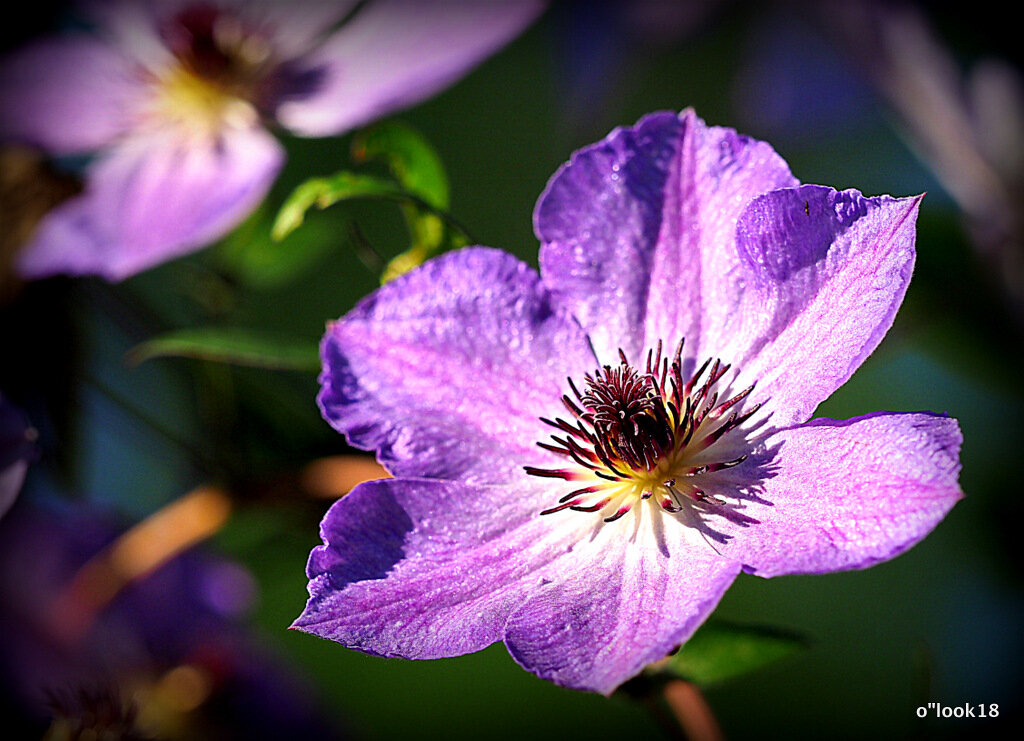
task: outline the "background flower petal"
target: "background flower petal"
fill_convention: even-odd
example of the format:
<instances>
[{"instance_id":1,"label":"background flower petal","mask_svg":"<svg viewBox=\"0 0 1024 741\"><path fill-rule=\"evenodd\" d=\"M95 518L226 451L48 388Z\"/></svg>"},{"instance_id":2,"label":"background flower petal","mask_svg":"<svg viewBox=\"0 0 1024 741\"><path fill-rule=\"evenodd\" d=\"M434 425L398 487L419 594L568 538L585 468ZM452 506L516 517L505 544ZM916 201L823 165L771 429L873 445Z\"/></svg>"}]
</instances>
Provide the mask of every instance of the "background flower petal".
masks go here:
<instances>
[{"instance_id":1,"label":"background flower petal","mask_svg":"<svg viewBox=\"0 0 1024 741\"><path fill-rule=\"evenodd\" d=\"M537 515L548 499L540 481L531 486L497 487L428 480L395 479L363 483L331 508L320 527L325 545L313 549L308 564L310 600L293 627L375 655L423 659L453 656L479 650L501 639L506 619L530 592L541 585L550 565L567 556L576 533L569 529L568 538L555 536L550 521Z\"/></svg>"},{"instance_id":2,"label":"background flower petal","mask_svg":"<svg viewBox=\"0 0 1024 741\"><path fill-rule=\"evenodd\" d=\"M768 400L773 422L780 426L809 419L815 407L847 380L882 339L892 323L910 280L914 262L915 225L920 198L863 197L860 193L810 185L768 193L750 202L737 225L737 247L743 258L743 269L734 273L733 280L741 289L741 305L726 318L722 333L723 355L740 368L749 383L757 380L757 397Z\"/></svg>"},{"instance_id":3,"label":"background flower petal","mask_svg":"<svg viewBox=\"0 0 1024 741\"><path fill-rule=\"evenodd\" d=\"M616 687L684 642L712 611L741 568L739 563L720 557L707 546L697 532L671 519L663 527L658 533L644 520L634 534L629 518L601 528L594 539L581 541L560 573L562 578L540 590L508 619L505 642L511 654L525 669L560 685L610 694ZM646 514L662 520L652 507Z\"/></svg>"},{"instance_id":4,"label":"background flower petal","mask_svg":"<svg viewBox=\"0 0 1024 741\"><path fill-rule=\"evenodd\" d=\"M4 515L13 503L25 479L30 459L36 457L33 441L35 433L29 426L21 411L8 401L4 395L0 392L0 518Z\"/></svg>"},{"instance_id":5,"label":"background flower petal","mask_svg":"<svg viewBox=\"0 0 1024 741\"><path fill-rule=\"evenodd\" d=\"M634 127L617 129L601 143L580 150L555 175L537 204L534 229L542 243L540 259L544 280L566 299L592 337L599 359L610 360L621 345L631 357L661 340L672 345L685 335L692 353L714 352L716 333L739 301L738 287L726 280L741 259L734 247L736 222L745 205L757 194L796 183L784 161L767 144L739 135L731 129L707 126L690 110L678 115L660 112L641 119Z\"/></svg>"},{"instance_id":6,"label":"background flower petal","mask_svg":"<svg viewBox=\"0 0 1024 741\"><path fill-rule=\"evenodd\" d=\"M426 3L415 0L380 0L369 3L303 61L308 70L321 69L324 77L312 95L282 104L276 115L285 126L304 136L329 136L360 126L391 112L415 104L444 88L522 31L542 11L544 3L527 0L504 2L482 2L478 0L457 0L453 2Z\"/></svg>"},{"instance_id":7,"label":"background flower petal","mask_svg":"<svg viewBox=\"0 0 1024 741\"><path fill-rule=\"evenodd\" d=\"M356 447L377 451L379 460L397 475L471 479L497 484L522 477L522 467L550 460L535 442L549 438L550 430L538 418L559 415L567 376L578 377L595 366L585 334L570 316L556 306L533 269L502 251L484 248L468 248L442 256L387 284L328 329L322 344L324 367L318 401L325 418Z\"/></svg>"},{"instance_id":8,"label":"background flower petal","mask_svg":"<svg viewBox=\"0 0 1024 741\"><path fill-rule=\"evenodd\" d=\"M0 469L0 517L3 517L13 504L24 482L28 468L28 462L24 460L17 460L4 468Z\"/></svg>"},{"instance_id":9,"label":"background flower petal","mask_svg":"<svg viewBox=\"0 0 1024 741\"><path fill-rule=\"evenodd\" d=\"M307 52L357 5L359 0L223 0L201 3L190 0L83 0L79 3L87 19L91 21L104 38L146 68L157 71L174 61L168 44L167 33L175 18L184 12L204 7L239 22L245 32L260 36L272 45L275 62L287 62Z\"/></svg>"},{"instance_id":10,"label":"background flower petal","mask_svg":"<svg viewBox=\"0 0 1024 741\"><path fill-rule=\"evenodd\" d=\"M183 139L172 129L132 137L90 166L85 193L53 210L42 222L35 236L20 254L18 268L24 277L38 278L57 273L98 274L112 280L120 280L162 262L197 249L228 232L263 199L283 162L283 149L264 129L235 129L213 141Z\"/></svg>"},{"instance_id":11,"label":"background flower petal","mask_svg":"<svg viewBox=\"0 0 1024 741\"><path fill-rule=\"evenodd\" d=\"M143 87L142 80L134 76L131 62L99 40L80 33L63 38L38 41L14 53L0 62L0 139L30 144L57 155L85 152L101 147L132 126L133 122L129 117L130 105Z\"/></svg>"},{"instance_id":12,"label":"background flower petal","mask_svg":"<svg viewBox=\"0 0 1024 741\"><path fill-rule=\"evenodd\" d=\"M759 500L748 501L741 513L759 522L745 527L722 520L712 525L730 538L720 548L723 555L741 561L747 571L767 577L793 573L817 573L867 567L898 555L928 534L963 495L957 483L961 437L957 422L953 418L925 413L879 413L844 421L821 419L773 433L764 441L771 453L772 474L763 479ZM746 464L735 469L739 476Z\"/></svg>"},{"instance_id":13,"label":"background flower petal","mask_svg":"<svg viewBox=\"0 0 1024 741\"><path fill-rule=\"evenodd\" d=\"M275 53L279 59L288 60L306 53L357 5L360 0L332 0L328 3L321 0L293 0L286 2L279 0L221 0L222 6L237 13L244 21L265 34L272 42Z\"/></svg>"}]
</instances>

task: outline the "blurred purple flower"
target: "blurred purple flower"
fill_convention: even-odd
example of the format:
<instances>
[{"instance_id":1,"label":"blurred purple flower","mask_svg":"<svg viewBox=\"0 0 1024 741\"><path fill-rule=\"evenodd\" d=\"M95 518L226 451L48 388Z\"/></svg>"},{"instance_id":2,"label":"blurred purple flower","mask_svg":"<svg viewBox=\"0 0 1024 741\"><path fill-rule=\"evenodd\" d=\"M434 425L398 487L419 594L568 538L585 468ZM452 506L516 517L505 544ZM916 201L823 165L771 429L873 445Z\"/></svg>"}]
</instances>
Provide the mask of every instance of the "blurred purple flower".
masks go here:
<instances>
[{"instance_id":1,"label":"blurred purple flower","mask_svg":"<svg viewBox=\"0 0 1024 741\"><path fill-rule=\"evenodd\" d=\"M0 138L36 145L55 155L100 151L86 172L86 192L52 211L22 253L18 269L28 278L60 273L97 274L116 281L207 244L235 226L262 200L283 163L283 149L265 127L278 123L296 135L316 137L338 134L434 95L524 28L544 6L534 0L495 3L467 0L431 4L408 0L305 2L217 0L162 0L154 4L124 0L88 5L98 35L78 33L34 43L0 64Z\"/></svg>"},{"instance_id":2,"label":"blurred purple flower","mask_svg":"<svg viewBox=\"0 0 1024 741\"><path fill-rule=\"evenodd\" d=\"M46 724L56 712L55 722L65 725L107 723L130 733L123 738L334 738L339 733L320 713L306 683L248 632L243 619L256 593L251 575L240 566L191 549L127 584L118 581L134 566L123 559L131 550L112 548L121 533L117 523L83 504L56 511L25 501L0 524L0 690L13 704L5 716L9 728L20 723ZM121 560L104 560L113 551Z\"/></svg>"},{"instance_id":3,"label":"blurred purple flower","mask_svg":"<svg viewBox=\"0 0 1024 741\"><path fill-rule=\"evenodd\" d=\"M833 44L846 52L894 113L899 127L918 157L931 169L963 213L971 239L1005 292L1020 329L1024 329L1024 193L1024 80L1018 66L997 58L984 58L965 71L932 26L923 5L869 1L852 3L833 0L810 5L811 15Z\"/></svg>"},{"instance_id":4,"label":"blurred purple flower","mask_svg":"<svg viewBox=\"0 0 1024 741\"><path fill-rule=\"evenodd\" d=\"M892 322L912 274L917 198L863 197L860 193L800 184L769 145L705 123L691 112L653 114L576 153L550 181L535 210L542 275L503 252L478 247L447 254L377 291L327 330L320 405L327 420L356 446L372 450L398 478L363 484L331 508L321 526L325 544L312 552L308 567L311 598L294 627L376 655L429 659L473 652L501 639L523 668L565 686L608 692L689 638L741 570L767 577L868 567L904 551L928 533L962 495L957 484L960 433L955 419L927 413L877 413L845 421L807 418L874 350Z\"/></svg>"},{"instance_id":5,"label":"blurred purple flower","mask_svg":"<svg viewBox=\"0 0 1024 741\"><path fill-rule=\"evenodd\" d=\"M27 423L23 414L0 393L0 518L6 513L13 503L23 484L30 460L35 456L34 440L35 432Z\"/></svg>"}]
</instances>

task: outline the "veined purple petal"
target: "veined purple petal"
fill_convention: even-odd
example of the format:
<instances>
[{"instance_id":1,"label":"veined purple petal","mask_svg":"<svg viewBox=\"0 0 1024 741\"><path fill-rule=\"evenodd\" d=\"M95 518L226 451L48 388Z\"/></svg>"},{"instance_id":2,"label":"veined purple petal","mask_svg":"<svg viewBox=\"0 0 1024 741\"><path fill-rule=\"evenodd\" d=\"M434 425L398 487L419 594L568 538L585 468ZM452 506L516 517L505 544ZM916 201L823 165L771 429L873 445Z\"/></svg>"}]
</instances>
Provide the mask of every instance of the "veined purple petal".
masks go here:
<instances>
[{"instance_id":1,"label":"veined purple petal","mask_svg":"<svg viewBox=\"0 0 1024 741\"><path fill-rule=\"evenodd\" d=\"M507 621L505 642L511 654L525 669L560 685L608 694L647 665L661 659L686 640L708 616L740 570L740 563L719 556L691 529L674 520L663 521L653 506L636 529L623 520L600 531L593 540L580 542L556 581L537 591ZM650 514L658 518L660 532L651 527Z\"/></svg>"},{"instance_id":2,"label":"veined purple petal","mask_svg":"<svg viewBox=\"0 0 1024 741\"><path fill-rule=\"evenodd\" d=\"M914 262L915 223L920 198L863 197L856 191L839 192L822 186L803 186L765 194L748 204L737 225L737 247L744 263L733 279L742 287L741 304L725 320L719 341L722 355L740 367L748 382L757 381L757 395L769 400L773 424L782 425L808 420L816 406L846 381L879 343L891 325L908 286Z\"/></svg>"},{"instance_id":3,"label":"veined purple petal","mask_svg":"<svg viewBox=\"0 0 1024 741\"><path fill-rule=\"evenodd\" d=\"M441 256L378 290L342 319L330 325L321 346L324 363L319 401L324 417L356 447L378 451L378 457L395 475L467 479L498 484L520 478L522 467L549 459L534 443L549 436L538 417L559 415L567 376L578 377L595 364L585 335L572 318L555 304L532 268L501 251L471 247Z\"/></svg>"},{"instance_id":4,"label":"veined purple petal","mask_svg":"<svg viewBox=\"0 0 1024 741\"><path fill-rule=\"evenodd\" d=\"M661 340L672 345L684 336L698 357L716 351L715 337L736 307L742 289L729 280L741 261L735 247L735 223L750 200L766 191L797 184L785 163L767 144L737 134L731 129L708 127L690 110L678 115L666 113L651 114L630 128L618 129L603 141L576 153L553 177L539 201L534 216L535 230L542 243L540 258L543 279L566 300L591 335L598 358L609 363L620 346L632 357Z\"/></svg>"},{"instance_id":5,"label":"veined purple petal","mask_svg":"<svg viewBox=\"0 0 1024 741\"><path fill-rule=\"evenodd\" d=\"M31 144L57 155L85 152L102 147L133 125L129 114L132 102L139 96L145 84L137 77L130 61L115 50L94 38L78 34L65 38L39 41L16 52L0 63L0 139Z\"/></svg>"},{"instance_id":6,"label":"veined purple petal","mask_svg":"<svg viewBox=\"0 0 1024 741\"><path fill-rule=\"evenodd\" d=\"M651 265L665 218L667 191L676 164L683 125L674 113L660 113L647 116L632 128L617 128L602 142L577 152L553 177L538 202L534 216L535 230L541 242L540 265L545 282L568 304L589 333L597 355L603 362L612 362L619 346L632 358L642 349L643 325L646 317ZM685 276L680 282L685 291Z\"/></svg>"},{"instance_id":7,"label":"veined purple petal","mask_svg":"<svg viewBox=\"0 0 1024 741\"><path fill-rule=\"evenodd\" d=\"M325 136L338 134L425 99L451 83L522 31L545 6L536 0L513 0L505 2L486 2L478 0L427 3L416 0L378 0L359 10L353 18L303 60L306 68L322 70L324 77L315 91L307 97L282 104L277 115L282 124L303 136Z\"/></svg>"},{"instance_id":8,"label":"veined purple petal","mask_svg":"<svg viewBox=\"0 0 1024 741\"><path fill-rule=\"evenodd\" d=\"M454 656L479 650L502 638L506 619L561 561L572 558L572 543L578 535L571 528L558 538L547 520L536 515L546 498L538 483L497 487L428 480L396 479L364 483L331 507L320 528L325 544L312 551L308 566L310 600L293 627L371 654L421 659Z\"/></svg>"},{"instance_id":9,"label":"veined purple petal","mask_svg":"<svg viewBox=\"0 0 1024 741\"><path fill-rule=\"evenodd\" d=\"M36 278L58 273L99 274L111 280L120 280L169 259L191 252L219 237L236 225L263 199L283 161L281 144L261 128L229 130L214 140L190 139L171 129L142 134L126 139L92 166L87 177L87 191L50 212L19 256L18 269L25 277Z\"/></svg>"},{"instance_id":10,"label":"veined purple petal","mask_svg":"<svg viewBox=\"0 0 1024 741\"><path fill-rule=\"evenodd\" d=\"M763 442L772 453L772 475L763 479L758 497L745 505L742 513L758 522L745 527L724 521L713 526L730 538L720 548L722 555L743 562L745 570L766 577L796 573L816 573L867 567L896 556L916 543L935 527L963 494L957 483L961 435L955 419L924 413L879 413L844 421L821 419L775 432Z\"/></svg>"}]
</instances>

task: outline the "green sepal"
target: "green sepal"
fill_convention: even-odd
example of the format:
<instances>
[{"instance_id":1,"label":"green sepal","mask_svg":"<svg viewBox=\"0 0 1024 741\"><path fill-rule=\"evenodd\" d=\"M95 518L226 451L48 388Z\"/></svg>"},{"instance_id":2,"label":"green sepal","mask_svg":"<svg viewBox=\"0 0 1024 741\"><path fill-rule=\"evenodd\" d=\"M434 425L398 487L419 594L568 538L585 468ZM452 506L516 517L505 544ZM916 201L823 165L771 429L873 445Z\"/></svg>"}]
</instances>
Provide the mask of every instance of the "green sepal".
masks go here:
<instances>
[{"instance_id":1,"label":"green sepal","mask_svg":"<svg viewBox=\"0 0 1024 741\"><path fill-rule=\"evenodd\" d=\"M762 668L808 648L809 642L805 637L793 632L771 627L742 625L719 621L704 624L676 653L654 667L655 672L685 679L701 686L713 685Z\"/></svg>"},{"instance_id":2,"label":"green sepal","mask_svg":"<svg viewBox=\"0 0 1024 741\"><path fill-rule=\"evenodd\" d=\"M414 195L406 191L398 184L386 178L373 175L342 171L331 176L314 178L306 181L297 187L288 197L279 211L272 228L271 235L276 240L283 240L303 223L306 213L314 207L324 209L341 201L359 198L378 198L401 202L416 199Z\"/></svg>"},{"instance_id":3,"label":"green sepal","mask_svg":"<svg viewBox=\"0 0 1024 741\"><path fill-rule=\"evenodd\" d=\"M394 121L376 124L355 134L351 147L352 157L357 162L382 161L399 184L408 192L416 196L436 210L443 211L449 208L449 185L440 157L424 137L407 125Z\"/></svg>"}]
</instances>

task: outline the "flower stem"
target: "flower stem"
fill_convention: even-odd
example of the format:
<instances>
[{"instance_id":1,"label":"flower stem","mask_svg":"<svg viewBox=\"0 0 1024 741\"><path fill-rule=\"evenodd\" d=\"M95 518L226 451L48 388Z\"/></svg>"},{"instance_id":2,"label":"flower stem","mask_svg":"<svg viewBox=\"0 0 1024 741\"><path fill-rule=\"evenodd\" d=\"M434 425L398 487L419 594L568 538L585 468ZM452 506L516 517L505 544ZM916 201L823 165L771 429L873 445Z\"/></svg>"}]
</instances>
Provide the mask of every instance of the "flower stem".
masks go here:
<instances>
[{"instance_id":1,"label":"flower stem","mask_svg":"<svg viewBox=\"0 0 1024 741\"><path fill-rule=\"evenodd\" d=\"M724 741L724 735L709 705L697 685L680 679L671 679L663 686L662 693L664 699L683 732L684 736L691 741Z\"/></svg>"}]
</instances>

